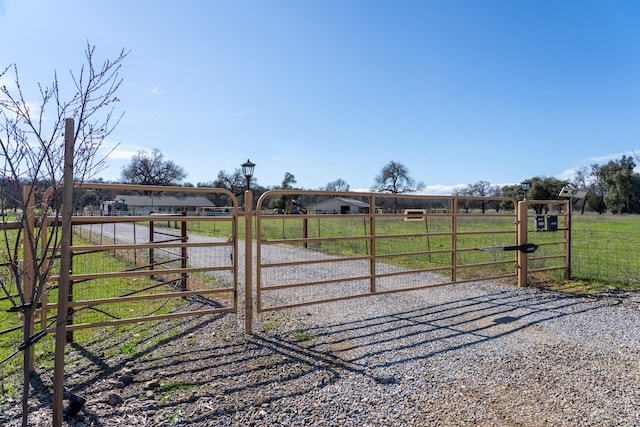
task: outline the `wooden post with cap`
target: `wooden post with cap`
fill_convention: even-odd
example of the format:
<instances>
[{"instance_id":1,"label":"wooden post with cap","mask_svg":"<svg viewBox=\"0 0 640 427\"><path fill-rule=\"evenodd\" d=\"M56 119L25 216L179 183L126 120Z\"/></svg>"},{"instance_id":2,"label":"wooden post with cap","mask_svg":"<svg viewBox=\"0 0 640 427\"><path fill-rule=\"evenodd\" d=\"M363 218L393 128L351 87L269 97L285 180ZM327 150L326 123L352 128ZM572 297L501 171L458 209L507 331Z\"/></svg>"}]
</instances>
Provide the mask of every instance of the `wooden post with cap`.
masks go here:
<instances>
[{"instance_id":1,"label":"wooden post with cap","mask_svg":"<svg viewBox=\"0 0 640 427\"><path fill-rule=\"evenodd\" d=\"M71 256L70 248L71 244L71 225L73 190L74 127L74 119L65 119L65 151L64 162L61 239L60 260L60 270L58 282L58 294L57 317L55 332L55 339L53 407L53 427L62 427L63 417L64 348L66 343L66 333L69 291Z\"/></svg>"}]
</instances>

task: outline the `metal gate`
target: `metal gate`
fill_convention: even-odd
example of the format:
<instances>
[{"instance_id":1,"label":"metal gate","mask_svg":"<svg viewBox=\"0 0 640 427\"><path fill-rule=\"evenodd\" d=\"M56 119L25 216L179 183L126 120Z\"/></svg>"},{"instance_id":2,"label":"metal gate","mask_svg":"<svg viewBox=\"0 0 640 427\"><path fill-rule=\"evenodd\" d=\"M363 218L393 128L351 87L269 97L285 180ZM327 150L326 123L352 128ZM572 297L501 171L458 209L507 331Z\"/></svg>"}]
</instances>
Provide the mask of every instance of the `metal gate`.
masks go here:
<instances>
[{"instance_id":1,"label":"metal gate","mask_svg":"<svg viewBox=\"0 0 640 427\"><path fill-rule=\"evenodd\" d=\"M426 196L344 192L277 191L268 191L259 198L256 208L256 305L259 312L386 293L406 291L478 280L517 278L519 251L511 250L523 242L518 242L516 201L508 198L483 198L448 196Z\"/></svg>"},{"instance_id":2,"label":"metal gate","mask_svg":"<svg viewBox=\"0 0 640 427\"><path fill-rule=\"evenodd\" d=\"M130 195L137 200L151 200L151 207L131 206L111 210L109 215L89 216L72 216L71 273L69 279L69 298L67 324L68 338L72 338L71 332L78 329L224 312L237 312L238 302L238 243L237 239L238 205L236 197L227 190L206 188L160 187L107 184L81 184L78 188L115 192L119 195ZM58 275L52 275L50 282L50 291L44 295L41 312L41 328L46 329L57 316L56 294ZM229 206L223 211L197 206L185 206L186 194L216 196L229 202ZM179 196L164 202L171 193Z\"/></svg>"},{"instance_id":3,"label":"metal gate","mask_svg":"<svg viewBox=\"0 0 640 427\"><path fill-rule=\"evenodd\" d=\"M570 248L571 218L568 201L516 201L508 198L396 195L375 193L298 191L276 190L264 193L257 202L255 211L251 211L252 193L245 192L245 210L241 213L236 197L225 189L158 187L105 184L82 184L79 188L127 193L144 192L215 194L229 202L228 208L176 213L128 215L123 212L114 215L76 216L72 218L73 236L67 333L84 328L214 313L238 313L239 297L243 293L245 332L252 333L253 311L264 312L312 304L482 280L511 280L523 287L531 273L560 273L565 279L570 277ZM57 316L57 275L54 271L41 305L39 330L51 330ZM239 275L244 269L244 292L238 290ZM254 240L256 249L254 278L252 244ZM529 239L541 250L533 254ZM239 222L244 222L244 233L239 233ZM244 245L244 256L239 251L239 245Z\"/></svg>"}]
</instances>

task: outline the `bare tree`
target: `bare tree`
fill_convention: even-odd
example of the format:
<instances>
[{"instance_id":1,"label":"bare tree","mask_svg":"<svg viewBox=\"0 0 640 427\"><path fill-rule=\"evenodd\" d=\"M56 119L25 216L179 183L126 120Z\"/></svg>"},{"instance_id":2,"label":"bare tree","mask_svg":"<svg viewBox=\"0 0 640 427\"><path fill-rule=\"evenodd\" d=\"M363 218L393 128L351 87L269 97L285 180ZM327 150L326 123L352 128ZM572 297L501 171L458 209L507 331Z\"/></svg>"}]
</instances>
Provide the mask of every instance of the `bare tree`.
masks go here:
<instances>
[{"instance_id":1,"label":"bare tree","mask_svg":"<svg viewBox=\"0 0 640 427\"><path fill-rule=\"evenodd\" d=\"M472 206L471 200L464 198L469 197L473 195L473 188L469 185L462 187L455 187L452 192L453 195L461 197L457 202L458 206L456 208L461 209L468 213Z\"/></svg>"},{"instance_id":2,"label":"bare tree","mask_svg":"<svg viewBox=\"0 0 640 427\"><path fill-rule=\"evenodd\" d=\"M0 276L0 286L13 311L21 313L23 324L22 341L14 355L23 350L23 364L22 425L28 425L28 400L32 370L33 344L45 334L45 328L34 333L33 322L36 311L47 288L57 255L60 250L60 215L65 151L64 138L66 118L74 118L74 177L78 182L87 179L105 167L105 159L96 156L101 145L123 116L114 116L113 104L119 101L116 94L122 82L119 76L121 65L128 53L123 49L114 60L105 60L101 66L97 63L94 46L87 44L85 52L85 63L78 72L70 72L70 90L62 86L56 73L49 85L38 84L39 104L33 104L21 85L17 65L11 65L0 72L0 80L4 83L0 89L0 173L3 177L3 194L7 186L16 186L14 193L18 195L17 210L21 211L20 220L11 223L2 215L2 230L4 238L1 256L3 272ZM53 217L47 232L40 226ZM20 197L20 185L24 186L24 195ZM66 318L59 317L56 322L64 322ZM34 203L38 203L39 209L34 209ZM22 259L23 252L30 254Z\"/></svg>"},{"instance_id":3,"label":"bare tree","mask_svg":"<svg viewBox=\"0 0 640 427\"><path fill-rule=\"evenodd\" d=\"M375 184L372 190L376 191L389 193L397 195L400 194L414 192L424 189L425 185L421 182L416 183L414 179L409 174L408 168L399 162L392 161L383 167L379 175L375 176ZM398 209L398 198L396 197L394 201L394 210Z\"/></svg>"},{"instance_id":4,"label":"bare tree","mask_svg":"<svg viewBox=\"0 0 640 427\"><path fill-rule=\"evenodd\" d=\"M573 205L577 202L581 202L581 214L584 214L588 201L593 197L595 197L595 181L591 177L588 168L583 167L576 170L574 176L571 181L571 184L575 186L576 188L583 189L587 191L585 198L581 200L569 200Z\"/></svg>"},{"instance_id":5,"label":"bare tree","mask_svg":"<svg viewBox=\"0 0 640 427\"><path fill-rule=\"evenodd\" d=\"M325 188L321 188L321 190L326 191L349 191L351 187L347 183L347 182L340 178L326 184Z\"/></svg>"},{"instance_id":6,"label":"bare tree","mask_svg":"<svg viewBox=\"0 0 640 427\"><path fill-rule=\"evenodd\" d=\"M398 162L392 161L383 167L379 175L376 176L374 189L375 191L384 192L395 194L399 194L418 191L424 189L424 185L421 181L417 183L409 174L407 167Z\"/></svg>"},{"instance_id":7,"label":"bare tree","mask_svg":"<svg viewBox=\"0 0 640 427\"><path fill-rule=\"evenodd\" d=\"M224 170L219 171L217 178L213 183L212 186L218 188L224 188L228 190L237 196L242 195L246 187L246 178L242 174L241 169L235 169L233 173L229 174ZM253 176L252 179L253 182Z\"/></svg>"},{"instance_id":8,"label":"bare tree","mask_svg":"<svg viewBox=\"0 0 640 427\"><path fill-rule=\"evenodd\" d=\"M132 184L145 185L154 185L167 186L179 184L187 175L183 168L179 166L171 160L165 160L163 155L158 149L154 149L151 153L143 150L137 152L132 158L129 164L122 169L121 177L123 182Z\"/></svg>"},{"instance_id":9,"label":"bare tree","mask_svg":"<svg viewBox=\"0 0 640 427\"><path fill-rule=\"evenodd\" d=\"M481 198L486 198L489 194L491 189L491 185L489 182L481 180L469 185L470 192L469 195ZM487 200L481 199L475 203L480 205L482 213L484 214L486 210L486 206Z\"/></svg>"}]
</instances>

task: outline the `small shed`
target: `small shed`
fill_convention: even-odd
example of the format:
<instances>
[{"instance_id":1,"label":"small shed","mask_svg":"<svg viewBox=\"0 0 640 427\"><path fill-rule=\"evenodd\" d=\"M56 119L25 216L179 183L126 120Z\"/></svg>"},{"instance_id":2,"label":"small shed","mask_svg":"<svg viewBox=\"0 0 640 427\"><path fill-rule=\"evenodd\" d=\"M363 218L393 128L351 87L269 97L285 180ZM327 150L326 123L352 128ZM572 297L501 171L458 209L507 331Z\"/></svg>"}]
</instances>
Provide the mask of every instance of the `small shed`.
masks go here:
<instances>
[{"instance_id":1,"label":"small shed","mask_svg":"<svg viewBox=\"0 0 640 427\"><path fill-rule=\"evenodd\" d=\"M343 197L333 197L320 202L311 206L308 212L314 214L368 214L370 211L370 205L367 203L356 199Z\"/></svg>"},{"instance_id":2,"label":"small shed","mask_svg":"<svg viewBox=\"0 0 640 427\"><path fill-rule=\"evenodd\" d=\"M147 215L152 212L157 213L162 213L177 214L185 211L188 213L198 212L203 208L211 208L216 206L205 197L201 196L182 197L168 196L121 195L117 195L113 201L107 201L102 203L103 215Z\"/></svg>"}]
</instances>

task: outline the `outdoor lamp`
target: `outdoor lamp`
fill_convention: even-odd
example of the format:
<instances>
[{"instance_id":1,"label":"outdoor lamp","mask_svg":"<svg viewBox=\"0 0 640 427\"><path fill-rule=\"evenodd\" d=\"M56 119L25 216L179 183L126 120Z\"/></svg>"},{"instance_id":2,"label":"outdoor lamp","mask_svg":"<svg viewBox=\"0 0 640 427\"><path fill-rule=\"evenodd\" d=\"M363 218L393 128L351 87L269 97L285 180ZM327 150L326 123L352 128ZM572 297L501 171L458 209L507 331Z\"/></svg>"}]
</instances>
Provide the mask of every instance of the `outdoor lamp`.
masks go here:
<instances>
[{"instance_id":1,"label":"outdoor lamp","mask_svg":"<svg viewBox=\"0 0 640 427\"><path fill-rule=\"evenodd\" d=\"M242 169L242 172L246 179L247 183L247 192L250 188L250 181L253 175L256 164L252 163L248 158L247 161L241 165Z\"/></svg>"},{"instance_id":2,"label":"outdoor lamp","mask_svg":"<svg viewBox=\"0 0 640 427\"><path fill-rule=\"evenodd\" d=\"M531 185L531 181L530 180L526 180L522 182L521 181L521 186L524 192L524 197L526 200L527 196L527 193Z\"/></svg>"}]
</instances>

